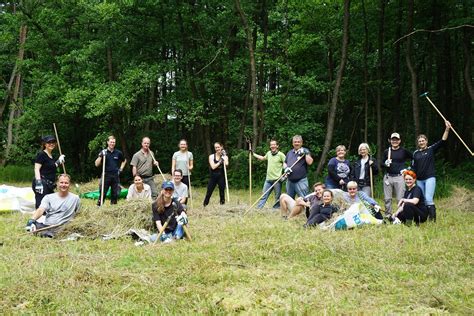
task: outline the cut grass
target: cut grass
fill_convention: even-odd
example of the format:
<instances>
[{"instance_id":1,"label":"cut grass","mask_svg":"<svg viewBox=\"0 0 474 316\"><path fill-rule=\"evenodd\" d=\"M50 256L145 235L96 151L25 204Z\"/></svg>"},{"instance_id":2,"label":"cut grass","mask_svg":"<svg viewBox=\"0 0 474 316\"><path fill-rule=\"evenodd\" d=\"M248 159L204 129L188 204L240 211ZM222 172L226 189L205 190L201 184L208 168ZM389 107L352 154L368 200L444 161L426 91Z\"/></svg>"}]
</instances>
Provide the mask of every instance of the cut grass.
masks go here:
<instances>
[{"instance_id":1,"label":"cut grass","mask_svg":"<svg viewBox=\"0 0 474 316\"><path fill-rule=\"evenodd\" d=\"M239 216L248 206L248 194L244 191L232 191L230 205L217 206L217 192L214 193L213 202L207 209L200 208L204 190L193 190L196 197L194 203L195 209L190 211L190 227L194 242L182 241L167 245L160 244L136 247L130 238L106 241L88 238L75 242L64 242L31 237L22 232L27 217L17 213L1 215L0 228L0 268L2 297L0 307L3 313L113 313L214 314L245 313L249 314L276 313L318 314L327 313L445 313L470 314L474 313L472 243L473 230L472 192L456 191L457 196L438 202L438 223L426 223L420 227L392 226L388 225L333 232L302 229L303 217L290 221L283 221L277 212L267 209L260 211L252 210L244 219ZM103 219L97 218L97 226L107 234L114 223L104 223L104 219L115 208L106 206ZM96 209L93 201L83 200L84 206L82 217L90 221L86 214ZM127 230L127 216L118 216L120 229Z\"/></svg>"}]
</instances>

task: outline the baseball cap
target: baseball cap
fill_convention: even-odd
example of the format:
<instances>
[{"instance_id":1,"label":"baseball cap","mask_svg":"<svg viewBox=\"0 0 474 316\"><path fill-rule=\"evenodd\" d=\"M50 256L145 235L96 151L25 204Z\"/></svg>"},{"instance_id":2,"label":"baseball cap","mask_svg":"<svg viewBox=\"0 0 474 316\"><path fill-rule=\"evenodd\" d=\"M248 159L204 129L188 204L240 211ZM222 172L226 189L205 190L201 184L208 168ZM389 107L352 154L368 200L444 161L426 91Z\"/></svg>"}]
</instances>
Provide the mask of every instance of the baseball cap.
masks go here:
<instances>
[{"instance_id":1,"label":"baseball cap","mask_svg":"<svg viewBox=\"0 0 474 316\"><path fill-rule=\"evenodd\" d=\"M163 181L162 188L163 189L172 189L174 190L175 188L173 182L169 181L165 181L164 183Z\"/></svg>"},{"instance_id":2,"label":"baseball cap","mask_svg":"<svg viewBox=\"0 0 474 316\"><path fill-rule=\"evenodd\" d=\"M400 134L395 132L393 133L392 133L390 138L394 138L401 139Z\"/></svg>"},{"instance_id":3,"label":"baseball cap","mask_svg":"<svg viewBox=\"0 0 474 316\"><path fill-rule=\"evenodd\" d=\"M47 135L42 138L42 142L46 143L51 142L56 142L56 138L54 136L50 135Z\"/></svg>"}]
</instances>

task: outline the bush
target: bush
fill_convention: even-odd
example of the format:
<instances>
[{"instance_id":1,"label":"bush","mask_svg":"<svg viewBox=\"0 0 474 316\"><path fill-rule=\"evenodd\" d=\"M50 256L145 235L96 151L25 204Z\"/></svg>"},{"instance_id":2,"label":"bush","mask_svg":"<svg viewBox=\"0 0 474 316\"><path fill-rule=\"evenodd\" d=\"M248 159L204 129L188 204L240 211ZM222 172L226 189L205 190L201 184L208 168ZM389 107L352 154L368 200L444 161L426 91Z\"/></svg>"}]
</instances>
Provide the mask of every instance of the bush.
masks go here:
<instances>
[{"instance_id":1,"label":"bush","mask_svg":"<svg viewBox=\"0 0 474 316\"><path fill-rule=\"evenodd\" d=\"M20 166L8 165L4 167L0 167L0 182L5 183L30 182L34 176L33 166Z\"/></svg>"}]
</instances>

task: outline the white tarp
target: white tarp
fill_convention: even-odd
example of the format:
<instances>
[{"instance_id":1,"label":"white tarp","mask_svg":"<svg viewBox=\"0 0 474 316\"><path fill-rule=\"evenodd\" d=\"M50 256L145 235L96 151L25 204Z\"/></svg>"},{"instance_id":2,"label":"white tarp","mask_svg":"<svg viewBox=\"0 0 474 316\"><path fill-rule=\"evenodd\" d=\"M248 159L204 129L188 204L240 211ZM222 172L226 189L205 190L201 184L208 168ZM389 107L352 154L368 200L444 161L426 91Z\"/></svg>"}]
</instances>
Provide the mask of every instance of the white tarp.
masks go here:
<instances>
[{"instance_id":1,"label":"white tarp","mask_svg":"<svg viewBox=\"0 0 474 316\"><path fill-rule=\"evenodd\" d=\"M4 185L0 185L0 211L20 211L23 213L32 213L35 209L35 200L34 193L31 187L26 187L21 188L10 186Z\"/></svg>"}]
</instances>

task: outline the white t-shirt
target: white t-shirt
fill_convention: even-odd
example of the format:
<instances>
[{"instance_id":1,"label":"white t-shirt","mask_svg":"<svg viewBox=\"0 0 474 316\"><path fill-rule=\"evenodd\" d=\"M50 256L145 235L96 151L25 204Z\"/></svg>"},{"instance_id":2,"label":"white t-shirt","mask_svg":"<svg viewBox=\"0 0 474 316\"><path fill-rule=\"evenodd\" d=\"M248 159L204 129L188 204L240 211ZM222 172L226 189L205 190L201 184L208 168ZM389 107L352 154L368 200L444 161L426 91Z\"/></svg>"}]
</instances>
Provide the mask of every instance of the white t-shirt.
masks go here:
<instances>
[{"instance_id":1,"label":"white t-shirt","mask_svg":"<svg viewBox=\"0 0 474 316\"><path fill-rule=\"evenodd\" d=\"M143 184L144 188L143 189L141 192L138 192L135 184L130 185L129 190L128 188L127 198L125 199L129 200L137 198L147 198L151 199L151 189L149 185L144 183Z\"/></svg>"},{"instance_id":2,"label":"white t-shirt","mask_svg":"<svg viewBox=\"0 0 474 316\"><path fill-rule=\"evenodd\" d=\"M68 191L68 195L65 197L61 197L58 193L54 193L46 195L39 206L45 210L45 225L54 225L61 224L65 223L69 221L74 217L75 213L79 211L80 207L80 197Z\"/></svg>"},{"instance_id":3,"label":"white t-shirt","mask_svg":"<svg viewBox=\"0 0 474 316\"><path fill-rule=\"evenodd\" d=\"M175 187L174 194L173 192L173 197L180 199L183 197L189 197L188 194L188 189L187 185L182 182L178 185L175 184L177 183L174 183Z\"/></svg>"},{"instance_id":4,"label":"white t-shirt","mask_svg":"<svg viewBox=\"0 0 474 316\"><path fill-rule=\"evenodd\" d=\"M193 155L192 153L188 151L184 153L180 152L182 151L178 151L173 154L173 155L172 159L176 161L175 171L177 169L181 169L183 172L183 176L187 176L189 175L188 162L189 161L193 160Z\"/></svg>"}]
</instances>

